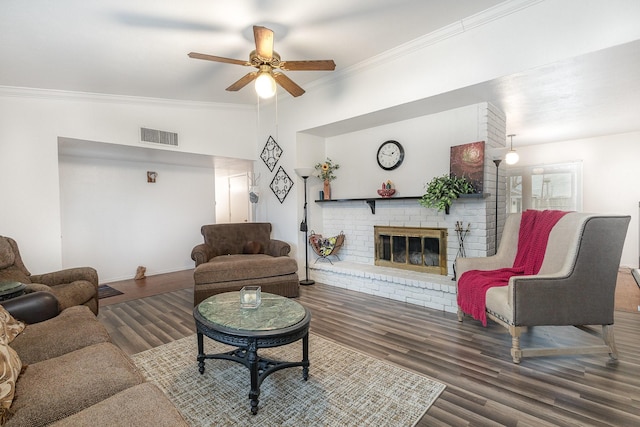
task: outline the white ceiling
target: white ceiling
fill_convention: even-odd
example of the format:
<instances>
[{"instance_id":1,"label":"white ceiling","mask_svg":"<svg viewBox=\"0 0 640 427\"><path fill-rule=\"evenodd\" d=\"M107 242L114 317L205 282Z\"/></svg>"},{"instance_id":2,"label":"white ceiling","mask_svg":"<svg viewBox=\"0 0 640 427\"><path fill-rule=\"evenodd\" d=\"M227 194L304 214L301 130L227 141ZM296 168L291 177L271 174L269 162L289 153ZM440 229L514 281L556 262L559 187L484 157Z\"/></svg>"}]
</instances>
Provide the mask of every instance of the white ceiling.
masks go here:
<instances>
[{"instance_id":1,"label":"white ceiling","mask_svg":"<svg viewBox=\"0 0 640 427\"><path fill-rule=\"evenodd\" d=\"M187 58L187 53L193 51L244 60L254 47L252 25L265 25L275 31L275 48L285 60L334 59L337 65L336 72L368 60L372 57L501 3L504 0L298 0L194 0L186 1L130 0L3 0L0 4L0 86L22 87L211 102L253 104L257 101L251 86L234 93L224 89L251 70L237 65L215 63ZM488 100L504 111L509 119L507 132L523 135L513 145L545 142L640 130L640 42L635 42L459 90L422 101L429 112ZM327 72L299 72L286 73L302 87L325 76Z\"/></svg>"}]
</instances>

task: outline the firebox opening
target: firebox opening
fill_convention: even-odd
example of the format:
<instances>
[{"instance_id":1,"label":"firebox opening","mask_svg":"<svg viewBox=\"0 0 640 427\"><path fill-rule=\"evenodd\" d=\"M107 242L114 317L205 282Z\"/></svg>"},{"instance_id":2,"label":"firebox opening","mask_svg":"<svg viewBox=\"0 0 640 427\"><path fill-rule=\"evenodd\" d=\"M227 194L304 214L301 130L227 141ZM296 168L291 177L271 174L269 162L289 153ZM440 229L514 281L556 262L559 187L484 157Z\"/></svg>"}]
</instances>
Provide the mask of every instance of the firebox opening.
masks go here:
<instances>
[{"instance_id":1,"label":"firebox opening","mask_svg":"<svg viewBox=\"0 0 640 427\"><path fill-rule=\"evenodd\" d=\"M448 230L444 229L405 227L391 227L375 226L375 265L394 267L443 275L447 275L446 239Z\"/></svg>"}]
</instances>

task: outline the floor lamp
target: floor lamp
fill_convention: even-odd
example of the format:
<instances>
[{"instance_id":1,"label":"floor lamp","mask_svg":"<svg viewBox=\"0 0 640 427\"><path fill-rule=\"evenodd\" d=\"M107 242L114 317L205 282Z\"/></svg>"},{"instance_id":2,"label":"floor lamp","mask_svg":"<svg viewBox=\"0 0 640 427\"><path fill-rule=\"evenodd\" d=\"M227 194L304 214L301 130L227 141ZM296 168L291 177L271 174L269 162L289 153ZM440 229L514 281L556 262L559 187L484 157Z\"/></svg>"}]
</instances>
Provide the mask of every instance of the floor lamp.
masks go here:
<instances>
[{"instance_id":1,"label":"floor lamp","mask_svg":"<svg viewBox=\"0 0 640 427\"><path fill-rule=\"evenodd\" d=\"M493 161L496 166L496 185L495 208L495 253L497 253L498 245L498 201L499 179L499 166L503 159L494 159Z\"/></svg>"},{"instance_id":2,"label":"floor lamp","mask_svg":"<svg viewBox=\"0 0 640 427\"><path fill-rule=\"evenodd\" d=\"M303 220L300 225L300 231L305 233L304 245L305 247L305 279L300 281L300 285L313 285L316 281L309 279L308 245L308 236L307 213L307 179L310 177L314 170L313 168L296 168L295 171L297 175L304 179L304 215Z\"/></svg>"}]
</instances>

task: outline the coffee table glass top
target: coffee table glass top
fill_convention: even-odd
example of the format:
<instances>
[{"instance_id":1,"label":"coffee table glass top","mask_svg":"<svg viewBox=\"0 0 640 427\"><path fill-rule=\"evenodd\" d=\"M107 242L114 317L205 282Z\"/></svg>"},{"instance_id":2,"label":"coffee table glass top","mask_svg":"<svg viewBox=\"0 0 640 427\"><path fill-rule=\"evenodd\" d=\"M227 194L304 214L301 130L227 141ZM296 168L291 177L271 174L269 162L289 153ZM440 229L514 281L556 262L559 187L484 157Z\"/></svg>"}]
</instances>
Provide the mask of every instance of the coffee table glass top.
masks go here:
<instances>
[{"instance_id":1,"label":"coffee table glass top","mask_svg":"<svg viewBox=\"0 0 640 427\"><path fill-rule=\"evenodd\" d=\"M232 329L251 331L267 331L281 329L297 324L306 316L306 310L302 305L288 298L268 293L261 292L261 305L257 308L240 308L240 292L227 292L207 298L198 305L198 312L209 322Z\"/></svg>"}]
</instances>

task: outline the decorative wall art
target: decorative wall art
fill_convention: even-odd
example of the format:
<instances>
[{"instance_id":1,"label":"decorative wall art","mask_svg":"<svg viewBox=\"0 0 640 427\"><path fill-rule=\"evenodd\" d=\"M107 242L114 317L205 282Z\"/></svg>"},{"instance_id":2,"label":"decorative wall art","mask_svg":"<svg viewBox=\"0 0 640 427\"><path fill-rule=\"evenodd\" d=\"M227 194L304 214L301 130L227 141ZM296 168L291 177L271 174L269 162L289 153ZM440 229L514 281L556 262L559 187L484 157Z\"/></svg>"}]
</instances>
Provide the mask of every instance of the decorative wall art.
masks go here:
<instances>
[{"instance_id":1,"label":"decorative wall art","mask_svg":"<svg viewBox=\"0 0 640 427\"><path fill-rule=\"evenodd\" d=\"M293 185L293 182L285 171L282 166L280 166L271 183L270 187L280 202L281 204L287 196Z\"/></svg>"},{"instance_id":2,"label":"decorative wall art","mask_svg":"<svg viewBox=\"0 0 640 427\"><path fill-rule=\"evenodd\" d=\"M270 135L264 147L260 157L272 173L277 163L283 152L283 150Z\"/></svg>"},{"instance_id":3,"label":"decorative wall art","mask_svg":"<svg viewBox=\"0 0 640 427\"><path fill-rule=\"evenodd\" d=\"M450 173L458 177L464 177L468 179L475 189L475 193L483 193L484 170L485 141L475 142L451 147L450 156Z\"/></svg>"}]
</instances>

